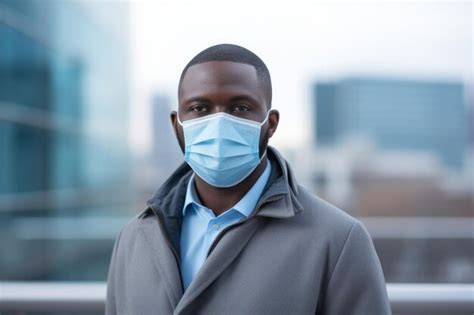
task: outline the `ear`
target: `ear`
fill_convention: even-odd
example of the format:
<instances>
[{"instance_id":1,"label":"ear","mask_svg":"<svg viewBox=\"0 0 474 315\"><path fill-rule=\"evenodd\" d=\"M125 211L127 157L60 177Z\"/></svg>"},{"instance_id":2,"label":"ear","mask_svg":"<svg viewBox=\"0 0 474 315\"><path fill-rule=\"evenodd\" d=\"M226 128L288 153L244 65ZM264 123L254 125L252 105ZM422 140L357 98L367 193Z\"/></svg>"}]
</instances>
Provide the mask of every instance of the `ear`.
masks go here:
<instances>
[{"instance_id":1,"label":"ear","mask_svg":"<svg viewBox=\"0 0 474 315\"><path fill-rule=\"evenodd\" d=\"M276 110L272 109L269 114L268 121L269 126L268 129L268 135L270 139L276 131L278 126L280 116L278 110Z\"/></svg>"},{"instance_id":2,"label":"ear","mask_svg":"<svg viewBox=\"0 0 474 315\"><path fill-rule=\"evenodd\" d=\"M178 115L176 111L172 111L170 115L171 125L172 123L173 129L174 130L176 137L178 134L177 124L177 119Z\"/></svg>"},{"instance_id":3,"label":"ear","mask_svg":"<svg viewBox=\"0 0 474 315\"><path fill-rule=\"evenodd\" d=\"M183 153L183 155L185 151L184 144L184 139L182 134L182 130L179 124L178 123L178 114L176 111L172 111L170 115L171 123L172 124L175 135L181 150Z\"/></svg>"}]
</instances>

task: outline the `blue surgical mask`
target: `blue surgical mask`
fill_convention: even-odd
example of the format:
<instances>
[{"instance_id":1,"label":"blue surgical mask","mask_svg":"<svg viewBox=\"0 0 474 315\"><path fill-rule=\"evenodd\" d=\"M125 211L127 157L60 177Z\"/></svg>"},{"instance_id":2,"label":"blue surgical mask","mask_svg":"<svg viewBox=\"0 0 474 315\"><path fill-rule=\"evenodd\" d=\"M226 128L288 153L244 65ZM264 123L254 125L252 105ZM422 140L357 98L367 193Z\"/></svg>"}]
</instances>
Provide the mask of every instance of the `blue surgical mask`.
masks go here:
<instances>
[{"instance_id":1,"label":"blue surgical mask","mask_svg":"<svg viewBox=\"0 0 474 315\"><path fill-rule=\"evenodd\" d=\"M246 119L240 118L224 113L217 113L194 119L181 122L178 116L178 123L183 127L185 144L185 160L199 177L209 184L216 187L231 187L236 185L242 181L252 173L259 164L264 155L260 159L259 150L259 143L261 130L261 126L268 120L268 111L266 117L261 123Z\"/></svg>"}]
</instances>

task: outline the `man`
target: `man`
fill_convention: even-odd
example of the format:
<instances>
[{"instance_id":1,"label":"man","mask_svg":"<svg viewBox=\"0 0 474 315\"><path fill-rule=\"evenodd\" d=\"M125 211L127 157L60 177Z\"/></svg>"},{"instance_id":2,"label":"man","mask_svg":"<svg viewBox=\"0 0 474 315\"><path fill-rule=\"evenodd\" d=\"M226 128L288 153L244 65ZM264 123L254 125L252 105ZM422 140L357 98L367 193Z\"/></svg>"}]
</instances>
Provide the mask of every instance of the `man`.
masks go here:
<instances>
[{"instance_id":1,"label":"man","mask_svg":"<svg viewBox=\"0 0 474 315\"><path fill-rule=\"evenodd\" d=\"M186 161L170 177L148 203L148 207L123 228L116 240L109 269L106 310L108 314L390 314L390 310L382 270L370 237L359 221L313 195L298 185L288 164L276 149L266 145L276 131L279 119L278 111L271 109L272 88L269 72L262 60L249 50L236 45L224 44L208 48L192 59L182 72L178 89L179 111L171 113L171 120Z\"/></svg>"}]
</instances>

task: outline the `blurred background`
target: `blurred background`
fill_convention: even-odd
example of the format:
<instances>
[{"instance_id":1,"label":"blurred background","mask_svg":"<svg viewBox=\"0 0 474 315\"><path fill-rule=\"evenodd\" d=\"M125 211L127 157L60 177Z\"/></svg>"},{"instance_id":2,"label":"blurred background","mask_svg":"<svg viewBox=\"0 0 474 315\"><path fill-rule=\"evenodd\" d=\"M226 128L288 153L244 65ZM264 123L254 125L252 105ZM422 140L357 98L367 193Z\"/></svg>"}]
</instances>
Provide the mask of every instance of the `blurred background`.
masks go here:
<instances>
[{"instance_id":1,"label":"blurred background","mask_svg":"<svg viewBox=\"0 0 474 315\"><path fill-rule=\"evenodd\" d=\"M218 43L235 43L249 48L265 61L272 76L274 92L273 108L280 110L281 124L269 144L278 148L292 165L301 184L363 221L371 234L382 263L387 282L450 283L474 283L474 260L473 175L474 171L473 6L471 1L427 2L423 1L349 2L292 1L276 4L241 1L231 8L225 3L207 0L199 1L0 0L0 281L34 280L105 281L113 242L120 228L144 207L146 202L182 159L168 116L177 104L176 91L180 73L188 61L201 50Z\"/></svg>"}]
</instances>

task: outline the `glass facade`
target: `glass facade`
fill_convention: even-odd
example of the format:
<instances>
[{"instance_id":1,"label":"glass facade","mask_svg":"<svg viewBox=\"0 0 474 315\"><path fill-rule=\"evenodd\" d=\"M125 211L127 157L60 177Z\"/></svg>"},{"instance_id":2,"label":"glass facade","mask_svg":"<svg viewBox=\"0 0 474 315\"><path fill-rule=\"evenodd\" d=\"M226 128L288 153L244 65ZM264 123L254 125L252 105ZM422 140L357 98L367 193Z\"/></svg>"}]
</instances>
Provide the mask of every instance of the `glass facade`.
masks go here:
<instances>
[{"instance_id":1,"label":"glass facade","mask_svg":"<svg viewBox=\"0 0 474 315\"><path fill-rule=\"evenodd\" d=\"M338 82L329 82L316 84L315 90L316 100L316 137L318 145L328 146L336 145L349 136L361 135L371 138L378 148L402 151L427 151L437 155L445 165L455 168L460 168L463 163L468 143L468 121L467 108L465 104L463 84L455 82L417 81L406 79L361 79L342 80Z\"/></svg>"},{"instance_id":2,"label":"glass facade","mask_svg":"<svg viewBox=\"0 0 474 315\"><path fill-rule=\"evenodd\" d=\"M132 210L130 187L130 155L128 143L129 73L129 17L128 4L124 2L74 1L46 1L0 0L0 257L0 280L105 280L112 244L125 216Z\"/></svg>"}]
</instances>

